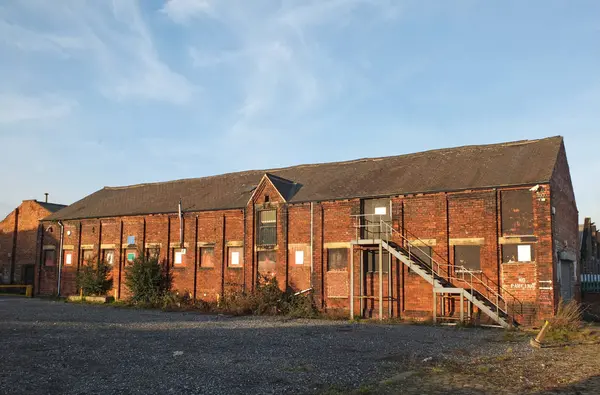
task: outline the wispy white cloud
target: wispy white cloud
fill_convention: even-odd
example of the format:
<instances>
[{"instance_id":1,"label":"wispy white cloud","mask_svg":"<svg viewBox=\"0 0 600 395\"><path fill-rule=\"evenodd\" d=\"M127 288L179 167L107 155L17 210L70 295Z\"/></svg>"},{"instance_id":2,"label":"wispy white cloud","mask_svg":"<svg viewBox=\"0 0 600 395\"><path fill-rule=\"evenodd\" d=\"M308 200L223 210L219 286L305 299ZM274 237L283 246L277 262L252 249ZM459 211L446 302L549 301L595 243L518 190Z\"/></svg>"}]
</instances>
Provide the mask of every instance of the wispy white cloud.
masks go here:
<instances>
[{"instance_id":1,"label":"wispy white cloud","mask_svg":"<svg viewBox=\"0 0 600 395\"><path fill-rule=\"evenodd\" d=\"M214 10L209 0L167 0L167 1L161 11L169 16L174 21L178 23L186 23L196 17L206 14L212 14Z\"/></svg>"},{"instance_id":2,"label":"wispy white cloud","mask_svg":"<svg viewBox=\"0 0 600 395\"><path fill-rule=\"evenodd\" d=\"M189 49L189 56L196 67L203 69L214 69L229 68L236 76L241 99L230 116L230 129L226 138L235 138L241 141L251 141L271 139L286 139L285 135L291 133L308 137L316 131L301 127L303 120L315 117L340 101L358 100L369 89L365 80L361 75L362 65L340 60L324 43L313 39L322 25L344 21L339 27L344 28L344 22L360 17L363 22L386 19L397 14L397 7L394 2L382 0L305 0L281 2L279 7L263 7L263 2L216 2L211 5L211 15L227 32L237 44L233 48L215 51L211 45L201 45L207 42L203 36L197 36L197 44ZM190 24L189 30L193 33L194 29Z\"/></svg>"},{"instance_id":3,"label":"wispy white cloud","mask_svg":"<svg viewBox=\"0 0 600 395\"><path fill-rule=\"evenodd\" d=\"M36 32L15 24L0 20L0 41L5 45L14 47L24 51L41 52L55 52L65 54L69 51L83 49L84 43L80 38L61 34L45 33Z\"/></svg>"},{"instance_id":4,"label":"wispy white cloud","mask_svg":"<svg viewBox=\"0 0 600 395\"><path fill-rule=\"evenodd\" d=\"M0 94L0 124L9 124L26 121L51 119L64 117L69 115L77 104L75 101L56 95L47 94L36 96L28 96L16 93L10 94Z\"/></svg>"},{"instance_id":5,"label":"wispy white cloud","mask_svg":"<svg viewBox=\"0 0 600 395\"><path fill-rule=\"evenodd\" d=\"M22 15L44 19L46 28L30 28L25 24L4 20L0 12L0 41L26 52L53 52L72 57L90 72L97 83L98 90L108 98L120 101L127 100L141 100L169 102L175 104L184 104L190 102L197 88L183 75L175 70L161 58L155 46L152 34L141 14L138 3L134 1L95 2L65 1L58 3L53 3L53 7L40 6L34 8L30 2L23 3Z\"/></svg>"}]
</instances>

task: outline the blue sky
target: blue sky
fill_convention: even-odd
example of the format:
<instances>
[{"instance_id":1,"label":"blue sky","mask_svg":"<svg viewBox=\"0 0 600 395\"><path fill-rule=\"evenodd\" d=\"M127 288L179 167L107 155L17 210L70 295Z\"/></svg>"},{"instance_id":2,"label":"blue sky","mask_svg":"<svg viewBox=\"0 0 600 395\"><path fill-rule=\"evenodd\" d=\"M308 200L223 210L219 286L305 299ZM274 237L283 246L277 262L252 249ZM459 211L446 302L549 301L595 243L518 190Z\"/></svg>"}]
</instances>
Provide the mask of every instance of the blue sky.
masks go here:
<instances>
[{"instance_id":1,"label":"blue sky","mask_svg":"<svg viewBox=\"0 0 600 395\"><path fill-rule=\"evenodd\" d=\"M0 3L0 218L26 199L43 199L43 192L50 192L52 201L71 203L104 186L196 177L240 170L399 154L444 147L564 135L580 214L600 219L600 1L540 1L280 0L161 0L141 1L25 0Z\"/></svg>"}]
</instances>

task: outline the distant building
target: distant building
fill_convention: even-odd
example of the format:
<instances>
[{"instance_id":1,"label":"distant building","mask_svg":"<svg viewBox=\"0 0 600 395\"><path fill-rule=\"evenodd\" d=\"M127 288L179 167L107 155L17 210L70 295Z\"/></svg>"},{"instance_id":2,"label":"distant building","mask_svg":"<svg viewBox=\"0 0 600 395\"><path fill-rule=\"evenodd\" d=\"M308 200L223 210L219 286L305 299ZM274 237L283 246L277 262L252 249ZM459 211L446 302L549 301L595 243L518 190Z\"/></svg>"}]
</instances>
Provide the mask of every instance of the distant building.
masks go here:
<instances>
[{"instance_id":1,"label":"distant building","mask_svg":"<svg viewBox=\"0 0 600 395\"><path fill-rule=\"evenodd\" d=\"M67 206L58 204L42 202L35 200L25 200L0 223L0 284L35 284L35 265L38 261L38 236L42 234L40 220ZM56 226L52 224L48 224L46 229L47 237L54 239L58 232L54 233Z\"/></svg>"},{"instance_id":2,"label":"distant building","mask_svg":"<svg viewBox=\"0 0 600 395\"><path fill-rule=\"evenodd\" d=\"M597 231L595 223L591 222L591 218L585 218L583 225L580 225L580 244L582 283L582 291L600 293L600 232Z\"/></svg>"},{"instance_id":3,"label":"distant building","mask_svg":"<svg viewBox=\"0 0 600 395\"><path fill-rule=\"evenodd\" d=\"M578 215L563 138L553 137L545 139L443 149L406 155L233 173L202 178L120 187L105 187L45 219L45 229L60 222L64 244L44 242L40 249L59 249L59 262L41 260L41 293L76 294L75 275L79 267L98 258L111 262L115 297L126 297L125 267L139 254L156 254L172 275L174 288L195 298L210 300L229 291L254 289L261 275L275 276L282 288L297 291L310 290L322 310L344 310L353 316L487 320L504 326L533 321L553 315L560 298L569 299L579 296ZM179 201L182 205L182 216L178 214Z\"/></svg>"}]
</instances>

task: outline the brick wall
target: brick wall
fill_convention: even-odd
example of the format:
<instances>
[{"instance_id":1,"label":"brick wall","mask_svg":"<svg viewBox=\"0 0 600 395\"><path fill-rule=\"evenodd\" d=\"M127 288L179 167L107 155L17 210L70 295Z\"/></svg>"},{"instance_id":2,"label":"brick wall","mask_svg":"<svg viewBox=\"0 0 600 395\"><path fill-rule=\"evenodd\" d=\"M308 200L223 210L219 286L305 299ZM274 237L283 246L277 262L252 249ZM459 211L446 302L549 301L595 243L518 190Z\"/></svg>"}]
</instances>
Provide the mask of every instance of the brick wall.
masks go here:
<instances>
[{"instance_id":1,"label":"brick wall","mask_svg":"<svg viewBox=\"0 0 600 395\"><path fill-rule=\"evenodd\" d=\"M554 242L554 250L553 259L555 268L553 279L557 284L553 293L554 304L558 303L560 296L561 277L559 266L561 258L574 259L573 267L572 280L574 284L573 295L579 301L581 297L580 278L581 269L580 264L580 251L578 247L579 228L578 221L578 211L573 190L564 143L561 146L551 182L549 200L551 205L555 210L552 223L552 235Z\"/></svg>"},{"instance_id":2,"label":"brick wall","mask_svg":"<svg viewBox=\"0 0 600 395\"><path fill-rule=\"evenodd\" d=\"M267 208L277 210L277 245L273 247L277 262L276 276L282 289L297 291L312 287L316 302L320 308L349 309L350 270L327 271L327 248L348 248L355 237L352 215L360 212L360 199L328 202L313 202L311 231L311 203L287 204L268 180L264 179L244 209L184 213L184 243L186 251L182 264L174 264L174 251L180 247L179 220L176 214L113 218L98 220L66 221L65 245L73 249L73 265L65 266L63 273L63 294L75 293L74 280L82 245L93 245L94 250L101 252L100 245L115 245L115 264L113 270L115 294L120 298L128 297L124 282L127 250L159 244L161 261L173 275L173 289L188 293L199 299L214 300L219 293L254 288L257 275L257 254L261 247L256 245L256 211ZM529 305L532 313L546 312L554 301L539 291L539 281L553 275L553 263L550 198L542 192L531 192L536 250L536 262L502 265L500 243L504 235L501 228L500 190L489 190L392 197L392 226L410 241L422 240L430 244L440 264L454 265L453 245L474 243L481 247L481 270L491 280L490 287L504 288ZM391 284L387 273L383 279L384 312L386 316L391 302L392 316L430 318L433 310L433 294L431 285L393 258ZM228 247L240 246L244 248L242 268L233 268L228 265ZM214 267L200 267L199 248L207 245L214 248ZM360 253L356 247L353 252L354 270L354 295L358 295L360 287ZM365 285L370 295L378 297L379 291L379 275L375 273L365 277ZM440 298L437 302L439 312L458 314L455 300L443 304ZM377 316L379 309L378 298L365 302L365 314ZM135 236L135 246L127 247L127 236ZM296 251L302 251L302 264L296 264ZM355 299L355 313L360 314L360 302ZM396 234L394 241L402 245L402 238ZM42 290L52 289L45 285Z\"/></svg>"},{"instance_id":3,"label":"brick wall","mask_svg":"<svg viewBox=\"0 0 600 395\"><path fill-rule=\"evenodd\" d=\"M26 200L0 223L0 283L11 283L11 271L13 276L12 283L21 284L27 282L25 270L30 270L30 275L33 275L34 283L37 283L40 273L35 266L39 258L38 246L41 242L42 229L40 227L40 219L52 214L34 200ZM45 235L45 240L49 245L55 242L56 234L48 231Z\"/></svg>"}]
</instances>

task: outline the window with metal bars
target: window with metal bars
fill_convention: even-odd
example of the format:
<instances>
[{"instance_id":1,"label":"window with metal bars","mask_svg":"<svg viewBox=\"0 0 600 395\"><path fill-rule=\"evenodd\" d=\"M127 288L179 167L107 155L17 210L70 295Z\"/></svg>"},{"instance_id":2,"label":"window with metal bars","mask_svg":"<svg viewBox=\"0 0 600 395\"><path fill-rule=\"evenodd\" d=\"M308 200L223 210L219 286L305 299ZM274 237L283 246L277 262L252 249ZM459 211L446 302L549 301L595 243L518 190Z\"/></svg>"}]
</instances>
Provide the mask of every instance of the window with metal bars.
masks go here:
<instances>
[{"instance_id":1,"label":"window with metal bars","mask_svg":"<svg viewBox=\"0 0 600 395\"><path fill-rule=\"evenodd\" d=\"M277 244L277 217L276 210L263 210L258 212L258 219L257 244L263 246L269 246Z\"/></svg>"}]
</instances>

